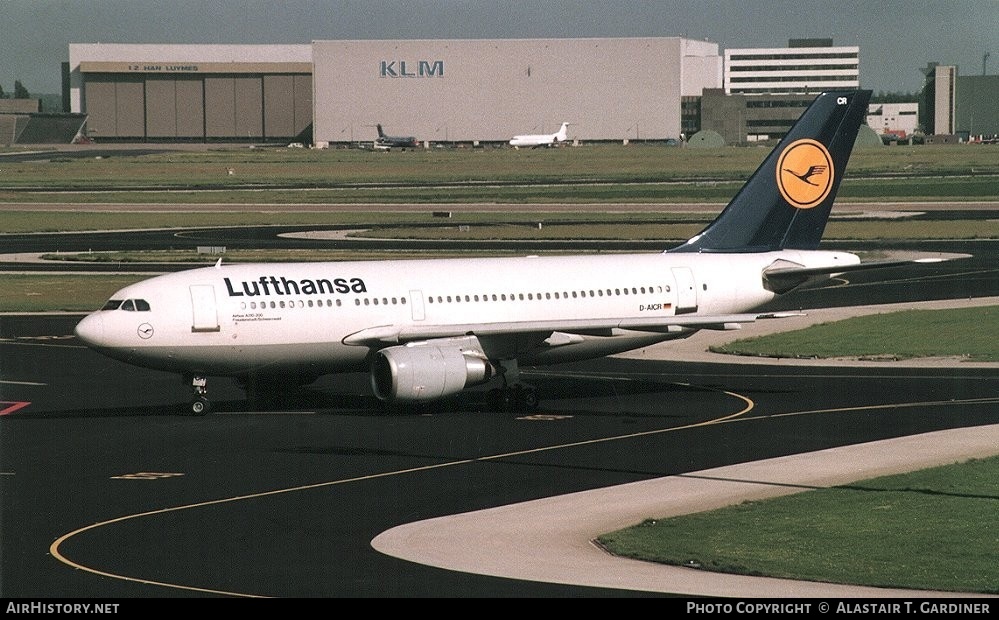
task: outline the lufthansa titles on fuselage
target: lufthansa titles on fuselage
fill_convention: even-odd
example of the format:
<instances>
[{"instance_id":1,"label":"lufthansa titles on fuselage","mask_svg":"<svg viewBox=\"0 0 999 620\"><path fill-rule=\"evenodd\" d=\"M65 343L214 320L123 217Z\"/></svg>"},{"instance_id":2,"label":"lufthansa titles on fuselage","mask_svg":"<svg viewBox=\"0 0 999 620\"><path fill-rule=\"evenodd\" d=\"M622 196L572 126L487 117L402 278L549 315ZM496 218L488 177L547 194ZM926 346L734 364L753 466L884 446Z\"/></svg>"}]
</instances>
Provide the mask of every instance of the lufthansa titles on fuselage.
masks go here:
<instances>
[{"instance_id":1,"label":"lufthansa titles on fuselage","mask_svg":"<svg viewBox=\"0 0 999 620\"><path fill-rule=\"evenodd\" d=\"M368 291L362 278L302 279L291 279L283 277L267 276L260 276L257 280L233 282L228 277L224 278L229 297L281 295L308 295L358 293L364 293Z\"/></svg>"}]
</instances>

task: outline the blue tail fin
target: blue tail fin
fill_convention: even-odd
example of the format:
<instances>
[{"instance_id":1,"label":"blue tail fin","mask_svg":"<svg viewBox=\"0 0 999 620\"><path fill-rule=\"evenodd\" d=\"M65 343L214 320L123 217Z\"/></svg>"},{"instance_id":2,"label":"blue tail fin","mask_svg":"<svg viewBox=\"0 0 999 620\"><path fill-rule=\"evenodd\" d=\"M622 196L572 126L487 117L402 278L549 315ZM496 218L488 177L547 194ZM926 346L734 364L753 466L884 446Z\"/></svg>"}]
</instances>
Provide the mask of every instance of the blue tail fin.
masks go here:
<instances>
[{"instance_id":1,"label":"blue tail fin","mask_svg":"<svg viewBox=\"0 0 999 620\"><path fill-rule=\"evenodd\" d=\"M750 252L786 249L816 249L819 244L844 171L847 165L860 125L866 116L871 90L825 92L819 95L800 117L784 138L715 220L698 235L671 252Z\"/></svg>"}]
</instances>

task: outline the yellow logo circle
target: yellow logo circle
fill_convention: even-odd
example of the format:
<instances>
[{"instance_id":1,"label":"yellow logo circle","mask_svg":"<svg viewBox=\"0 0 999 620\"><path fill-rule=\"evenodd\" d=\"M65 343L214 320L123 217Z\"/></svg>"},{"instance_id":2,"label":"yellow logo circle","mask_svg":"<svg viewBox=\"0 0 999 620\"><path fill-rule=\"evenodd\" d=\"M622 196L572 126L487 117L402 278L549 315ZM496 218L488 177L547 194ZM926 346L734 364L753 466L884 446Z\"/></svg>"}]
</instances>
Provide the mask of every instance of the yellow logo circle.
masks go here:
<instances>
[{"instance_id":1,"label":"yellow logo circle","mask_svg":"<svg viewBox=\"0 0 999 620\"><path fill-rule=\"evenodd\" d=\"M805 209L813 208L822 202L830 192L835 174L832 158L824 145L817 141L809 139L800 139L785 147L778 160L776 173L778 188L784 199L796 208Z\"/></svg>"}]
</instances>

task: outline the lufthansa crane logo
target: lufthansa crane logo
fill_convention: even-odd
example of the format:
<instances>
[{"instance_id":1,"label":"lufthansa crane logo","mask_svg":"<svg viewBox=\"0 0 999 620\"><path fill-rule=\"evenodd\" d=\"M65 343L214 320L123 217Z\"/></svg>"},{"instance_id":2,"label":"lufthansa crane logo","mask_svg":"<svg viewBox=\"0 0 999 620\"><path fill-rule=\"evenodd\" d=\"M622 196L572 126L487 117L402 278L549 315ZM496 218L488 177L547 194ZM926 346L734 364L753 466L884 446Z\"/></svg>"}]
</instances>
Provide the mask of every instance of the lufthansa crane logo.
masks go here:
<instances>
[{"instance_id":1,"label":"lufthansa crane logo","mask_svg":"<svg viewBox=\"0 0 999 620\"><path fill-rule=\"evenodd\" d=\"M794 207L802 209L810 209L821 203L829 195L835 176L835 172L831 156L825 146L819 142L809 139L802 139L794 142L786 147L778 159L776 172L778 188L784 199Z\"/></svg>"}]
</instances>

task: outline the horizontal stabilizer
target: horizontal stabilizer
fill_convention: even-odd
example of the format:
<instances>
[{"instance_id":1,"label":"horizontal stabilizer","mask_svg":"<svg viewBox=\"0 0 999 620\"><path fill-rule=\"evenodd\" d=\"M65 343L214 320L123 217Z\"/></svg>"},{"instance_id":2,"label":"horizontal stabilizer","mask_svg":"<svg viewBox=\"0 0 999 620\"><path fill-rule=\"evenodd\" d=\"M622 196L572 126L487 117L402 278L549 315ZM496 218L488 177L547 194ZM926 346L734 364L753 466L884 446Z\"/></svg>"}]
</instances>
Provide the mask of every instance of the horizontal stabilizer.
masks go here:
<instances>
[{"instance_id":1,"label":"horizontal stabilizer","mask_svg":"<svg viewBox=\"0 0 999 620\"><path fill-rule=\"evenodd\" d=\"M956 259L954 257L932 257L915 259L872 261L848 265L840 265L816 267L783 267L765 270L763 274L765 285L767 289L779 294L785 293L813 279L843 274L850 272L889 268L914 264L938 263Z\"/></svg>"}]
</instances>

